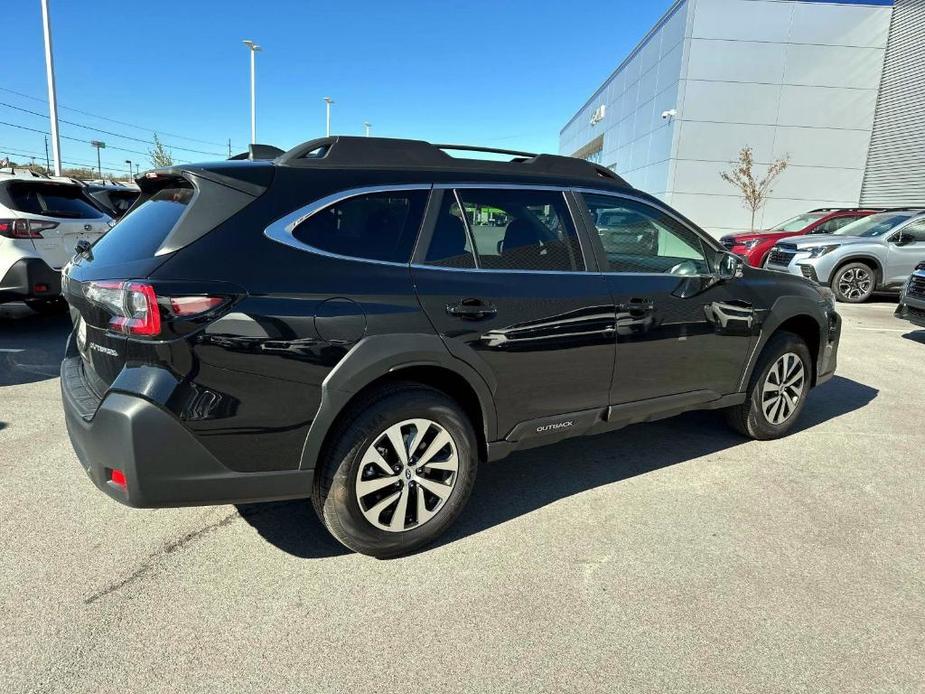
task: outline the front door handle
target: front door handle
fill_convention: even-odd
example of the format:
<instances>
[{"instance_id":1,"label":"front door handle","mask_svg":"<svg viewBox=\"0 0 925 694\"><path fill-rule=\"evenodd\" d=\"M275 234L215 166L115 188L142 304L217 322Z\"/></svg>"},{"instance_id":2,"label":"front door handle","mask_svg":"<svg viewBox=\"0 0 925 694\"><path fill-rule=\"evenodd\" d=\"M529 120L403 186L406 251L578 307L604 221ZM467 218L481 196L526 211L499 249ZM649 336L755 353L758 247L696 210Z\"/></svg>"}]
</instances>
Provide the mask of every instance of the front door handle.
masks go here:
<instances>
[{"instance_id":1,"label":"front door handle","mask_svg":"<svg viewBox=\"0 0 925 694\"><path fill-rule=\"evenodd\" d=\"M627 303L617 305L618 312L626 312L635 317L638 317L654 313L655 309L655 304L653 300L642 298L633 298Z\"/></svg>"},{"instance_id":2,"label":"front door handle","mask_svg":"<svg viewBox=\"0 0 925 694\"><path fill-rule=\"evenodd\" d=\"M492 317L497 314L497 308L489 302L485 302L479 299L472 298L465 299L454 305L447 305L446 311L449 315L466 319L472 319L474 320Z\"/></svg>"}]
</instances>

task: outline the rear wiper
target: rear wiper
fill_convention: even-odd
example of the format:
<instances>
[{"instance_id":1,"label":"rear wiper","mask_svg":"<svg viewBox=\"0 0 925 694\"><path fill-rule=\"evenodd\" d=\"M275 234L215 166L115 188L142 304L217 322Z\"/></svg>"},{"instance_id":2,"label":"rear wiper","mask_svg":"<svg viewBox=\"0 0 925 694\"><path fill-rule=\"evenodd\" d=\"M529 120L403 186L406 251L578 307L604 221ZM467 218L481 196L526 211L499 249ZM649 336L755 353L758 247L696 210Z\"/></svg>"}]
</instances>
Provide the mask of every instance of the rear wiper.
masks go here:
<instances>
[{"instance_id":1,"label":"rear wiper","mask_svg":"<svg viewBox=\"0 0 925 694\"><path fill-rule=\"evenodd\" d=\"M80 239L75 246L75 251L77 256L83 257L90 261L93 261L92 245L90 241L86 239Z\"/></svg>"}]
</instances>

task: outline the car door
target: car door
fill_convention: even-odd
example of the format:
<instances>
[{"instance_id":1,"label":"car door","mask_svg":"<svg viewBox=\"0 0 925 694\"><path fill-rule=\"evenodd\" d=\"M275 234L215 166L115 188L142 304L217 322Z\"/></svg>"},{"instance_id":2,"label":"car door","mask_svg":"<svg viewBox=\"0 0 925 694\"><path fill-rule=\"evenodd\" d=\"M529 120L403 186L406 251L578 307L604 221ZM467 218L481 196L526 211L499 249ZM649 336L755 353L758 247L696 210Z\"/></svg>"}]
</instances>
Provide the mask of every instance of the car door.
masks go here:
<instances>
[{"instance_id":1,"label":"car door","mask_svg":"<svg viewBox=\"0 0 925 694\"><path fill-rule=\"evenodd\" d=\"M616 309L617 346L610 402L615 405L681 395L686 403L706 402L738 391L747 356L756 339L761 310L756 304L756 294L740 279L718 282L711 268L719 251L678 218L652 203L628 196L580 192L587 224L598 231L595 245ZM606 228L598 222L607 219Z\"/></svg>"},{"instance_id":2,"label":"car door","mask_svg":"<svg viewBox=\"0 0 925 694\"><path fill-rule=\"evenodd\" d=\"M511 434L512 440L547 432L603 411L607 404L614 357L614 312L609 292L602 274L589 270L591 261L581 244L566 195L561 189L502 186L435 187L411 272L423 309L451 352L481 373L494 394L501 435ZM584 413L581 418L560 418L567 413Z\"/></svg>"},{"instance_id":3,"label":"car door","mask_svg":"<svg viewBox=\"0 0 925 694\"><path fill-rule=\"evenodd\" d=\"M887 285L892 285L903 283L911 274L917 264L925 259L925 218L919 218L911 222L890 237L889 242L887 261L884 274L883 283ZM900 244L900 235L905 239Z\"/></svg>"}]
</instances>

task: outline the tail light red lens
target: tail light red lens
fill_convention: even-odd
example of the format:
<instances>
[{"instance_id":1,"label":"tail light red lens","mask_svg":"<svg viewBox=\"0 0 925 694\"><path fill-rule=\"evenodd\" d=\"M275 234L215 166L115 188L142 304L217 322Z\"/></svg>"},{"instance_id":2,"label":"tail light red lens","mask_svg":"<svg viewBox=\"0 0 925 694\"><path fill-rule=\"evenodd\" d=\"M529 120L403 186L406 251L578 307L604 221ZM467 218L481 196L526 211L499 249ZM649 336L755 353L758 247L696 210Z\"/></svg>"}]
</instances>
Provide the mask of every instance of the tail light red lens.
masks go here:
<instances>
[{"instance_id":1,"label":"tail light red lens","mask_svg":"<svg viewBox=\"0 0 925 694\"><path fill-rule=\"evenodd\" d=\"M124 282L122 286L124 314L120 316L114 316L110 321L110 326L117 330L129 335L152 336L159 334L161 329L161 322L157 296L152 286L148 284L139 282Z\"/></svg>"},{"instance_id":2,"label":"tail light red lens","mask_svg":"<svg viewBox=\"0 0 925 694\"><path fill-rule=\"evenodd\" d=\"M214 309L226 302L226 297L205 295L195 296L158 296L154 287L148 282L111 280L90 282L85 288L84 293L89 301L103 308L110 314L109 328L127 335L150 337L158 336L161 332L163 319L178 318L190 318Z\"/></svg>"},{"instance_id":3,"label":"tail light red lens","mask_svg":"<svg viewBox=\"0 0 925 694\"><path fill-rule=\"evenodd\" d=\"M41 232L56 228L59 223L43 221L22 219L0 219L0 236L16 239L38 239L43 238Z\"/></svg>"}]
</instances>

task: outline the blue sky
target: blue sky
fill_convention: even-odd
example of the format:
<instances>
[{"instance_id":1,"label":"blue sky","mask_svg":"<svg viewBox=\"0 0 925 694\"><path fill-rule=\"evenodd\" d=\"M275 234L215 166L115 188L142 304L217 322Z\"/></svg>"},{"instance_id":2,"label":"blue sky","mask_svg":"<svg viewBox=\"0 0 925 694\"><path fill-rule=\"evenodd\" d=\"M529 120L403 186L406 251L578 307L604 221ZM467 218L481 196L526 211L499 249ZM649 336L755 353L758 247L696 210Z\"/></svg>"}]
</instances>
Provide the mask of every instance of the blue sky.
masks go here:
<instances>
[{"instance_id":1,"label":"blue sky","mask_svg":"<svg viewBox=\"0 0 925 694\"><path fill-rule=\"evenodd\" d=\"M371 121L373 134L541 151L557 151L559 130L671 4L671 0L524 1L416 2L326 2L199 0L182 3L51 0L59 104L158 131L165 143L224 155L228 137L238 152L249 142L249 57L241 39L252 38L265 48L257 57L258 140L285 148L324 134L323 96L335 98L331 130L336 134L363 134L363 121ZM0 121L47 131L49 120L12 107L47 114L47 104L27 97L47 98L39 0L4 0L0 5L0 27L17 41L6 51L0 85ZM104 166L123 169L125 158L149 164L145 155L113 149L148 151L146 144L62 123L62 142L62 159L78 162L96 161L89 139L105 140ZM0 158L10 150L44 152L43 135L0 124ZM110 122L62 108L59 118L148 140L151 131ZM216 157L174 149L177 159L202 160Z\"/></svg>"}]
</instances>

